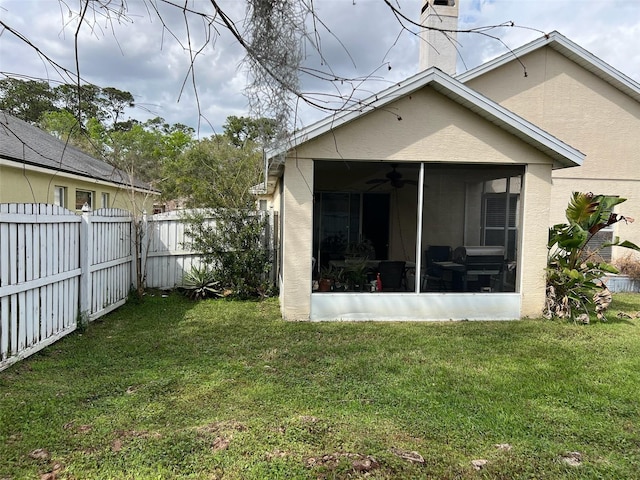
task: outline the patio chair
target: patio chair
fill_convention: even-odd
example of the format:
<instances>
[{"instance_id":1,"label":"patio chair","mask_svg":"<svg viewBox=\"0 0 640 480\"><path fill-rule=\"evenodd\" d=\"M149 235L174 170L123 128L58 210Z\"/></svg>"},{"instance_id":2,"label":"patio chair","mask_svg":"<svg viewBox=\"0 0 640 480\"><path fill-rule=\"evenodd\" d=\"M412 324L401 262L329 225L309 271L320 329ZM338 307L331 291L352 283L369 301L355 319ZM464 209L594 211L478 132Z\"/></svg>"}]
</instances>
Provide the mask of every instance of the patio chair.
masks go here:
<instances>
[{"instance_id":1,"label":"patio chair","mask_svg":"<svg viewBox=\"0 0 640 480\"><path fill-rule=\"evenodd\" d=\"M405 269L406 261L381 261L378 266L378 272L380 275L382 286L382 291L396 291L405 289Z\"/></svg>"},{"instance_id":2,"label":"patio chair","mask_svg":"<svg viewBox=\"0 0 640 480\"><path fill-rule=\"evenodd\" d=\"M450 246L442 245L431 245L426 249L424 254L426 259L425 266L425 270L422 276L421 289L423 291L427 291L435 284L440 292L448 289L444 280L444 269L433 262L441 262L450 261L451 259L452 250Z\"/></svg>"}]
</instances>

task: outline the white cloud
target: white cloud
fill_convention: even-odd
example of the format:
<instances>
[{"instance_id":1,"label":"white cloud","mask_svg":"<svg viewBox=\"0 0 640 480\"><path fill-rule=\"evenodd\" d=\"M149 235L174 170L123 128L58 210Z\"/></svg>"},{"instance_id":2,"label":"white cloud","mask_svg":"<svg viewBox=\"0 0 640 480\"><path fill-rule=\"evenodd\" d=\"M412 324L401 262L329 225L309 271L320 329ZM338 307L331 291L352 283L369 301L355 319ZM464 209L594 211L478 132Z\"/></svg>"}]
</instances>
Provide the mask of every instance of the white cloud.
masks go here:
<instances>
[{"instance_id":1,"label":"white cloud","mask_svg":"<svg viewBox=\"0 0 640 480\"><path fill-rule=\"evenodd\" d=\"M164 5L162 14L168 30L142 0L128 0L130 21L110 24L99 18L97 25L101 28L83 33L79 53L82 75L91 82L130 91L140 105L153 111L137 110L133 115L142 119L159 114L172 124L178 122L197 127L198 110L190 77L181 94L182 83L189 72L190 61L185 48L187 36L181 12ZM459 68L469 68L540 36L539 31L558 31L636 81L640 81L640 51L635 47L640 34L640 0L459 0L461 29L514 21L518 28L502 28L491 32L503 42L476 35L459 34L460 50L464 63L459 62ZM363 77L373 73L379 80L359 86L363 97L417 71L419 41L409 32L403 31L382 0L314 0L317 13L324 24L319 27L325 64L308 49L307 67L327 69L327 63L336 75L347 77ZM218 132L228 115L247 115L247 102L242 94L247 74L239 69L243 50L221 26L215 25L221 36L213 36L195 63L199 99L202 113ZM76 26L70 22L64 4L51 0L0 0L0 17L68 68L74 69L73 31ZM57 79L54 71L32 50L5 31L0 36L0 71ZM310 92L335 92L334 87L349 93L350 85L329 86L326 82L306 77L303 81L303 90ZM245 11L245 3L238 0L220 0L226 11L241 28ZM394 0L405 15L418 20L422 0ZM193 22L190 31L196 47L206 40L207 30L201 22ZM303 108L304 124L319 117L319 112ZM200 8L208 7L208 2L193 0L190 5ZM204 123L201 132L206 135L213 130ZM168 29L176 35L178 41L171 36Z\"/></svg>"}]
</instances>

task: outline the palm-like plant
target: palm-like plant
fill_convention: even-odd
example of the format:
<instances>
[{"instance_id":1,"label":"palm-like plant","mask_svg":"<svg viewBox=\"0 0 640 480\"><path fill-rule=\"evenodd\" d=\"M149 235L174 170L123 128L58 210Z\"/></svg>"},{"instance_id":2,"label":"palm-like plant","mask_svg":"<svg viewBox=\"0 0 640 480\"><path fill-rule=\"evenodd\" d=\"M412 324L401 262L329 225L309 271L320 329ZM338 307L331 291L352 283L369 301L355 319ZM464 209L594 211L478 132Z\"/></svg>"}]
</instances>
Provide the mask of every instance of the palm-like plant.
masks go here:
<instances>
[{"instance_id":1,"label":"palm-like plant","mask_svg":"<svg viewBox=\"0 0 640 480\"><path fill-rule=\"evenodd\" d=\"M205 266L200 267L192 266L190 270L184 275L182 288L186 295L195 300L199 300L207 298L218 297L224 296L219 282L215 280L213 272Z\"/></svg>"},{"instance_id":2,"label":"palm-like plant","mask_svg":"<svg viewBox=\"0 0 640 480\"><path fill-rule=\"evenodd\" d=\"M633 222L632 218L613 213L613 207L627 200L621 197L574 192L566 211L567 223L555 225L549 230L547 276L547 296L544 314L548 318L554 317L575 319L579 311L581 317L588 320L589 311L594 311L598 319L605 320L604 313L611 300L608 290L601 280L606 273L618 273L617 268L601 259L599 253L603 247L616 246L640 250L633 242L621 241L617 236L610 242L605 242L592 251L587 247L589 240L601 230L620 221L627 223Z\"/></svg>"}]
</instances>

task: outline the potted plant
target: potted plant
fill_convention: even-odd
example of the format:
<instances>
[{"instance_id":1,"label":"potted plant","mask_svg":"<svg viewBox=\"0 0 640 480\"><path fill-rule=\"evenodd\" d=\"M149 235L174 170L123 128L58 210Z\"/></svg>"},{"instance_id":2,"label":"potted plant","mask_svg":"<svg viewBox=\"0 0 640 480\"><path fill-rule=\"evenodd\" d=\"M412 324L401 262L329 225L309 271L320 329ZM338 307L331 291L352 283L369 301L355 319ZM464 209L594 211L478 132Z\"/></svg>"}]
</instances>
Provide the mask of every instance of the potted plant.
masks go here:
<instances>
[{"instance_id":1,"label":"potted plant","mask_svg":"<svg viewBox=\"0 0 640 480\"><path fill-rule=\"evenodd\" d=\"M353 259L349 262L346 262L346 266L344 271L344 275L347 281L349 290L360 291L367 282L367 273L368 271L367 258L357 260Z\"/></svg>"},{"instance_id":2,"label":"potted plant","mask_svg":"<svg viewBox=\"0 0 640 480\"><path fill-rule=\"evenodd\" d=\"M319 283L318 281L318 291L323 292L331 291L332 287L333 287L336 280L340 274L339 269L330 265L321 268Z\"/></svg>"}]
</instances>

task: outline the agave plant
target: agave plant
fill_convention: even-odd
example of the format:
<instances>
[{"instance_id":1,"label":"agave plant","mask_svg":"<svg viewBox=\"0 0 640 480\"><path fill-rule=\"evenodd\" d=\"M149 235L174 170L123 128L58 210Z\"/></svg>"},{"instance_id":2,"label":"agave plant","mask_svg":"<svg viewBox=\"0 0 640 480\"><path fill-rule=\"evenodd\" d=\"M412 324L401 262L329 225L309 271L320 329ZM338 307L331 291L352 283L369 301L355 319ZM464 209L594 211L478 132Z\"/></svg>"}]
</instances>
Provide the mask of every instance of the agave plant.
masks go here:
<instances>
[{"instance_id":1,"label":"agave plant","mask_svg":"<svg viewBox=\"0 0 640 480\"><path fill-rule=\"evenodd\" d=\"M193 265L190 270L184 275L182 289L186 295L195 300L199 300L207 298L218 297L222 297L222 290L220 287L220 282L215 280L213 272L205 266L198 267Z\"/></svg>"},{"instance_id":2,"label":"agave plant","mask_svg":"<svg viewBox=\"0 0 640 480\"><path fill-rule=\"evenodd\" d=\"M627 200L621 197L574 192L566 211L567 223L554 225L549 231L547 275L547 295L544 313L546 317L570 318L574 320L579 317L588 321L590 311L595 313L598 319L606 320L604 314L611 300L611 296L601 279L608 273L619 273L616 268L602 259L599 253L604 247L617 246L640 250L633 242L622 241L617 237L610 242L606 242L591 251L587 246L590 239L602 229L621 221L628 223L633 222L632 218L613 213L613 207Z\"/></svg>"}]
</instances>

